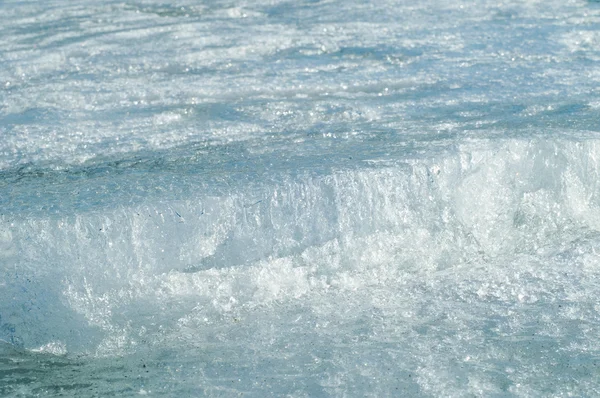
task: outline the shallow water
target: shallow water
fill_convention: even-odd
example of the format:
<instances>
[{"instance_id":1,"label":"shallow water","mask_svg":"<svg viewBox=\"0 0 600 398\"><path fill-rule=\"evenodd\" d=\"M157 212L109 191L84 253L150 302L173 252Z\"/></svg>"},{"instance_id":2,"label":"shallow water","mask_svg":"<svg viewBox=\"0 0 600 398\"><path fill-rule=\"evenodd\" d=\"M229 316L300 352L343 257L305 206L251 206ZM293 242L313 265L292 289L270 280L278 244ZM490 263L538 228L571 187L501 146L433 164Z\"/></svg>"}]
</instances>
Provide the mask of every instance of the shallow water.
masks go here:
<instances>
[{"instance_id":1,"label":"shallow water","mask_svg":"<svg viewBox=\"0 0 600 398\"><path fill-rule=\"evenodd\" d=\"M75 5L59 0L46 2L8 1L0 4L0 360L0 396L457 396L598 396L600 257L600 103L596 97L600 70L600 6L595 2L421 2L387 1L369 5L354 1L258 2L84 1Z\"/></svg>"}]
</instances>

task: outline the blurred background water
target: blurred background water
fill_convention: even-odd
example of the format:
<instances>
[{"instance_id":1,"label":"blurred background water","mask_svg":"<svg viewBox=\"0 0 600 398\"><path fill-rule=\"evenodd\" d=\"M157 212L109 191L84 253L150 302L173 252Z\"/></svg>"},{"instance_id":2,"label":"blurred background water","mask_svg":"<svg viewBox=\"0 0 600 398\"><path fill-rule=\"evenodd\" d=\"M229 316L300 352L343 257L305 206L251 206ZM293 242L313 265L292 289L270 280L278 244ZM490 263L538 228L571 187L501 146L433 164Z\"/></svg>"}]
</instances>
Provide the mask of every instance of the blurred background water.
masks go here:
<instances>
[{"instance_id":1,"label":"blurred background water","mask_svg":"<svg viewBox=\"0 0 600 398\"><path fill-rule=\"evenodd\" d=\"M531 397L599 395L600 311L600 99L600 4L590 1L355 1L124 1L3 1L0 5L0 396L33 396L374 396Z\"/></svg>"}]
</instances>

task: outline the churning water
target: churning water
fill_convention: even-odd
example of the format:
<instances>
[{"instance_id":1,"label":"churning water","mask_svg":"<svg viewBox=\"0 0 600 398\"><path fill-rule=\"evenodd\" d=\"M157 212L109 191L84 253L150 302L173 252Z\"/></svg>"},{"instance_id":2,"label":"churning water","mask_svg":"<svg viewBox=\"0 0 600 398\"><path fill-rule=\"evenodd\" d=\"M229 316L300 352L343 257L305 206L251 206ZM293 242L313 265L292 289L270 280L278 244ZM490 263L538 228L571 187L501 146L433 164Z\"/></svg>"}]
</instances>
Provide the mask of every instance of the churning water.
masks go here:
<instances>
[{"instance_id":1,"label":"churning water","mask_svg":"<svg viewBox=\"0 0 600 398\"><path fill-rule=\"evenodd\" d=\"M600 395L600 4L590 1L364 1L193 0L46 1L5 0L0 3L0 396L291 396L531 397Z\"/></svg>"}]
</instances>

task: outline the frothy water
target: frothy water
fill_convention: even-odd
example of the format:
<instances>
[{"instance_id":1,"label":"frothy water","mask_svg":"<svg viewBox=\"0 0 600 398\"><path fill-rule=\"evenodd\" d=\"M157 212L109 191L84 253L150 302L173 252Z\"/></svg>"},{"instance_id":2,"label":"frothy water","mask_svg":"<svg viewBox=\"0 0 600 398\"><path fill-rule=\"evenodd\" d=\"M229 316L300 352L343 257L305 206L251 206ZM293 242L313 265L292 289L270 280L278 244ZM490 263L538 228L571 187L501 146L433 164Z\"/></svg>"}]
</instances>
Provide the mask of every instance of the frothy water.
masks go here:
<instances>
[{"instance_id":1,"label":"frothy water","mask_svg":"<svg viewBox=\"0 0 600 398\"><path fill-rule=\"evenodd\" d=\"M0 396L257 396L594 396L598 392L600 261L600 103L597 99L600 7L594 2L381 2L375 5L333 1L231 3L226 1L163 3L149 0L132 2L7 2L0 5L0 301Z\"/></svg>"}]
</instances>

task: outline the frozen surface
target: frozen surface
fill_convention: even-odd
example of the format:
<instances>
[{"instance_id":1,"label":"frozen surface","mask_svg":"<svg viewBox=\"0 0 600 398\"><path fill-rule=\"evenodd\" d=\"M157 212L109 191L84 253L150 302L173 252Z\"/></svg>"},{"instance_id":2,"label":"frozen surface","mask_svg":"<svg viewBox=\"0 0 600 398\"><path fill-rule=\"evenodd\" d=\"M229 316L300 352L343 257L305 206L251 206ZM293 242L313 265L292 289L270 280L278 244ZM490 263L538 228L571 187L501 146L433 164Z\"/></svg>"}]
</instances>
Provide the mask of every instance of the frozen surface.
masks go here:
<instances>
[{"instance_id":1,"label":"frozen surface","mask_svg":"<svg viewBox=\"0 0 600 398\"><path fill-rule=\"evenodd\" d=\"M600 95L600 4L592 1L379 1L252 1L6 1L0 3L0 396L290 396L531 397L600 395Z\"/></svg>"}]
</instances>

